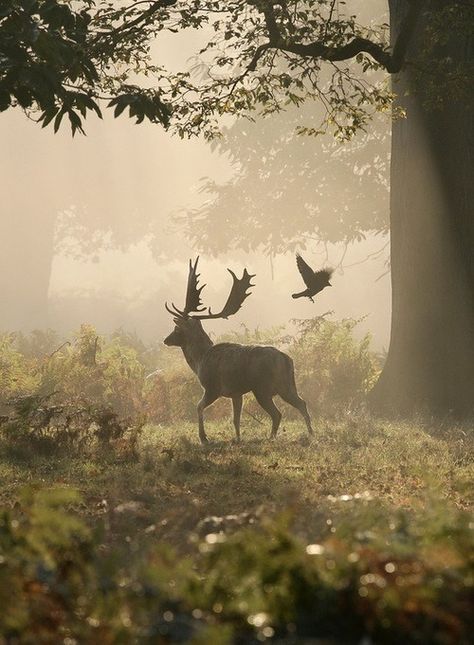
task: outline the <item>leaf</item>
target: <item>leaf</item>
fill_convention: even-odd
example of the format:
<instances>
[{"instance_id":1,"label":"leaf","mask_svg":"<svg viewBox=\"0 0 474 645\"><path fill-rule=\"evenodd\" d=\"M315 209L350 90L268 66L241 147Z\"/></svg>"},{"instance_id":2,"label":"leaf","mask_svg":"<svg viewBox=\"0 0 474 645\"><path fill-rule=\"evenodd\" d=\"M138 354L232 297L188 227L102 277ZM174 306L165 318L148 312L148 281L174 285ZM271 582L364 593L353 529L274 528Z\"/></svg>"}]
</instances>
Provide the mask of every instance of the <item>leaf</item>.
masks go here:
<instances>
[{"instance_id":1,"label":"leaf","mask_svg":"<svg viewBox=\"0 0 474 645\"><path fill-rule=\"evenodd\" d=\"M85 134L83 129L82 127L82 123L81 119L77 113L72 110L68 110L68 114L71 125L72 135L73 137L77 131L79 131L83 134Z\"/></svg>"},{"instance_id":2,"label":"leaf","mask_svg":"<svg viewBox=\"0 0 474 645\"><path fill-rule=\"evenodd\" d=\"M59 129L62 119L66 112L66 109L63 107L58 113L54 121L54 132L57 133Z\"/></svg>"},{"instance_id":3,"label":"leaf","mask_svg":"<svg viewBox=\"0 0 474 645\"><path fill-rule=\"evenodd\" d=\"M53 119L56 115L58 111L58 108L54 107L50 109L43 112L39 120L43 122L42 125L43 128L47 126Z\"/></svg>"}]
</instances>

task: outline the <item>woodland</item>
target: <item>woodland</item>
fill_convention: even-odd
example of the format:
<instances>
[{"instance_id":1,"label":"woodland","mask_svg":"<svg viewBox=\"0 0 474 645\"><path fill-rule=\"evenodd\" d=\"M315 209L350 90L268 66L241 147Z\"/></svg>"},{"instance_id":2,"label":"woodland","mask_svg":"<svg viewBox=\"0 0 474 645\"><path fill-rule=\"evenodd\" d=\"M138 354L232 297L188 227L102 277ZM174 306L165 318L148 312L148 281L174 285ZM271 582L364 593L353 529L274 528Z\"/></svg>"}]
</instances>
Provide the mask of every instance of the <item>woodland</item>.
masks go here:
<instances>
[{"instance_id":1,"label":"woodland","mask_svg":"<svg viewBox=\"0 0 474 645\"><path fill-rule=\"evenodd\" d=\"M306 401L314 429L310 435L296 410L282 402L283 418L278 435L269 441L270 420L251 395L244 398L241 442L235 441L228 402L220 399L204 412L209 443L199 444L196 406L203 390L179 350L123 330L104 335L88 320L67 337L47 328L48 289L55 253L74 238L76 252L84 258L103 246L124 249L145 237L163 262L172 262L177 249L160 244L152 216L131 218L132 199L119 184L113 221L107 217L107 195L85 194L79 181L67 197L52 185L31 213L34 172L14 177L2 158L3 190L0 225L0 607L0 643L376 643L469 643L473 627L474 246L474 100L474 3L470 0L281 0L3 0L0 7L0 119L13 110L54 138L66 131L76 140L87 135L92 120L132 119L139 129L145 122L189 143L198 137L238 169L229 180L204 179L202 205L174 215L174 224L199 256L217 257L236 250L270 257L307 248L312 243L350 245L370 237L390 239L391 341L386 352L374 351L370 336L358 332L361 320L335 318L315 307L313 317L266 329L232 326L213 341L275 347L292 357L299 395ZM167 306L178 331L204 310L191 265L184 309ZM193 49L186 61L167 59L159 45L173 43ZM242 305L232 290L221 316L235 316Z\"/></svg>"}]
</instances>

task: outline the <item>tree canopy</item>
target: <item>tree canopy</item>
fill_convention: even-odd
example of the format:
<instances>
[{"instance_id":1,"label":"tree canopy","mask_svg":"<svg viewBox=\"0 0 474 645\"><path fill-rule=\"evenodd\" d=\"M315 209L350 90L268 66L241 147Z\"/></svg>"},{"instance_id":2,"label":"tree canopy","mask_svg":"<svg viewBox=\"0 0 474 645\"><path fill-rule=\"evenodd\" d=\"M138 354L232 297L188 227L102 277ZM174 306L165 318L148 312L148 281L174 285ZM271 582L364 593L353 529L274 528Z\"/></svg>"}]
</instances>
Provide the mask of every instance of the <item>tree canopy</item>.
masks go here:
<instances>
[{"instance_id":1,"label":"tree canopy","mask_svg":"<svg viewBox=\"0 0 474 645\"><path fill-rule=\"evenodd\" d=\"M223 183L210 177L202 180L201 189L204 199L197 209L185 209L176 216L176 220L193 244L203 252L216 255L229 249L259 250L271 255L311 246L319 242L330 243L360 241L369 232L387 233L388 217L390 136L388 119L381 117L374 119L367 132L342 146L332 137L307 137L294 134L299 126L317 123L322 113L312 101L298 108L292 107L269 119L260 119L255 124L241 118L223 132L223 136L214 140L211 145L232 162L234 177Z\"/></svg>"},{"instance_id":2,"label":"tree canopy","mask_svg":"<svg viewBox=\"0 0 474 645\"><path fill-rule=\"evenodd\" d=\"M203 133L209 138L219 133L219 119L224 116L274 113L307 100L318 100L326 110L320 126L300 127L301 133L316 134L329 128L345 139L366 126L375 110L388 110L393 96L387 83L369 73L374 69L396 74L404 64L407 48L422 12L432 12L430 23L421 36L426 60L417 62L420 74L432 78L433 101L439 100L436 90L440 76L458 92L472 84L473 71L454 64L448 54L432 58L433 48L443 49L451 27L472 32L474 22L473 3L462 0L444 3L425 0L407 0L399 35L392 48L388 45L389 26L375 15L367 16L367 2L332 0L204 0L115 0L4 0L0 12L0 111L18 105L43 124L58 129L64 116L68 116L73 132L83 129L82 119L91 111L100 116L103 101L118 115L126 111L139 122L146 120L172 126L181 137ZM174 72L159 66L151 52L159 33L179 33L189 29L201 30L206 41L197 54L191 69Z\"/></svg>"},{"instance_id":3,"label":"tree canopy","mask_svg":"<svg viewBox=\"0 0 474 645\"><path fill-rule=\"evenodd\" d=\"M169 0L148 3L145 10L125 4L90 0L79 0L72 2L57 0L3 0L0 10L0 112L17 105L46 126L52 122L55 132L59 129L64 116L68 116L73 133L83 130L82 120L91 111L101 117L100 101L106 100L109 107L114 107L116 117L128 107L130 116L140 122L146 119L167 125L169 120L169 111L155 88L137 84L133 79L155 72L149 56L150 39L156 27L150 24L142 33L141 27L149 22L159 9L170 4Z\"/></svg>"}]
</instances>

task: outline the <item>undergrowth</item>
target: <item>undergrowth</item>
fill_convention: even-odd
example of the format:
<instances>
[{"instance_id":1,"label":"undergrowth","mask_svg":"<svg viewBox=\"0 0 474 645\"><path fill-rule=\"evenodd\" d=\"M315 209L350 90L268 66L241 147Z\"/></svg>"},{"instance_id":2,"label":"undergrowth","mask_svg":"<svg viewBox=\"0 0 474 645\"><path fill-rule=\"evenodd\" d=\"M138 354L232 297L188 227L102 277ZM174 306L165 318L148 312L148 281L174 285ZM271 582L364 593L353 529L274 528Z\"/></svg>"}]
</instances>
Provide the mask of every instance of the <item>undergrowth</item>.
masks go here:
<instances>
[{"instance_id":1,"label":"undergrowth","mask_svg":"<svg viewBox=\"0 0 474 645\"><path fill-rule=\"evenodd\" d=\"M304 326L295 341L282 333L245 331L234 340L264 343L279 333L278 345L294 355L300 387L312 407L316 435L309 438L300 420L293 420L287 408L277 439L269 442L270 421L248 402L242 425L242 444L234 444L229 403L225 401L208 416L209 446L199 446L194 413L195 380L179 353L146 346L133 336L118 333L106 340L88 326L66 345L51 332L30 337L4 335L0 345L0 376L3 397L0 432L0 643L202 643L231 644L268 642L289 643L408 643L461 644L470 642L472 630L473 552L473 428L421 419L408 423L390 423L369 417L357 405L376 374L379 360L369 352L368 341L351 341L353 322L333 323L320 319Z\"/></svg>"}]
</instances>

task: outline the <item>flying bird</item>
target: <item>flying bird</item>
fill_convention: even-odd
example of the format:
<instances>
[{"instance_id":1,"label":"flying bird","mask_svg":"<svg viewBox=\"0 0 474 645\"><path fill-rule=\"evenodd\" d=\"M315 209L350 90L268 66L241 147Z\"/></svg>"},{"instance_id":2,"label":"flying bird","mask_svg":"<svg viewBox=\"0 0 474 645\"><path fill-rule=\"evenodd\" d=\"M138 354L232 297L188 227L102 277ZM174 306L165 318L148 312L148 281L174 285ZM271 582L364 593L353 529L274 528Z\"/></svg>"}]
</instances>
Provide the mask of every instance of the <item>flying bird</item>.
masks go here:
<instances>
[{"instance_id":1,"label":"flying bird","mask_svg":"<svg viewBox=\"0 0 474 645\"><path fill-rule=\"evenodd\" d=\"M307 297L314 303L313 297L327 286L332 286L329 280L333 272L331 269L325 269L318 271L314 271L304 260L299 254L296 254L296 258L297 266L307 288L303 291L298 293L292 294L293 298Z\"/></svg>"}]
</instances>

